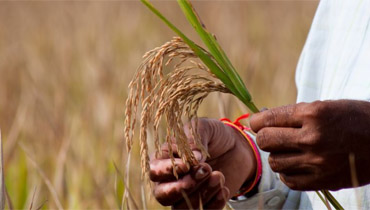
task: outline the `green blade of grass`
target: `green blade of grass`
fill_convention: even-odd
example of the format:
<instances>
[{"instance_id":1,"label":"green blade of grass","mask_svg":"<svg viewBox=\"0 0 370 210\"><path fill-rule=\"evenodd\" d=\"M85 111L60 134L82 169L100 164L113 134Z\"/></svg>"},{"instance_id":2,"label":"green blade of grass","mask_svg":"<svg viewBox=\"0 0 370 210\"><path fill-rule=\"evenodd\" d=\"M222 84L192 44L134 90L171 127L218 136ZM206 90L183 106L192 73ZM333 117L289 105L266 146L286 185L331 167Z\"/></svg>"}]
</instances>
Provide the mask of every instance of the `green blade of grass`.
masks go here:
<instances>
[{"instance_id":1,"label":"green blade of grass","mask_svg":"<svg viewBox=\"0 0 370 210\"><path fill-rule=\"evenodd\" d=\"M128 196L127 194L127 198L131 201L134 208L135 209L140 209L137 200L136 202L132 194L130 189L128 187L127 182L126 184L124 176L120 171L114 161L113 164L113 165L115 169L116 173L120 180L123 185L122 187L126 189L124 190L127 190ZM123 200L122 203L121 209L123 209L124 203L129 201ZM127 204L128 206L128 203Z\"/></svg>"},{"instance_id":2,"label":"green blade of grass","mask_svg":"<svg viewBox=\"0 0 370 210\"><path fill-rule=\"evenodd\" d=\"M318 196L319 196L320 200L324 203L328 210L332 209L330 208L330 204L326 201L319 191L315 191Z\"/></svg>"},{"instance_id":3,"label":"green blade of grass","mask_svg":"<svg viewBox=\"0 0 370 210\"><path fill-rule=\"evenodd\" d=\"M340 204L328 190L321 190L321 191L328 200L333 206L335 209L340 210L344 210L344 209Z\"/></svg>"},{"instance_id":4,"label":"green blade of grass","mask_svg":"<svg viewBox=\"0 0 370 210\"><path fill-rule=\"evenodd\" d=\"M2 141L1 128L0 131L0 208L3 209L4 209L5 205L5 198L6 200L5 191L4 172L3 159L3 154Z\"/></svg>"},{"instance_id":5,"label":"green blade of grass","mask_svg":"<svg viewBox=\"0 0 370 210\"><path fill-rule=\"evenodd\" d=\"M212 55L228 76L233 83L236 88L242 96L246 101L251 101L251 96L245 86L239 75L233 66L223 50L213 35L206 30L204 24L201 23L200 19L197 15L196 12L191 4L188 0L177 0L179 5L183 11L186 17L201 38L204 43L207 47Z\"/></svg>"}]
</instances>

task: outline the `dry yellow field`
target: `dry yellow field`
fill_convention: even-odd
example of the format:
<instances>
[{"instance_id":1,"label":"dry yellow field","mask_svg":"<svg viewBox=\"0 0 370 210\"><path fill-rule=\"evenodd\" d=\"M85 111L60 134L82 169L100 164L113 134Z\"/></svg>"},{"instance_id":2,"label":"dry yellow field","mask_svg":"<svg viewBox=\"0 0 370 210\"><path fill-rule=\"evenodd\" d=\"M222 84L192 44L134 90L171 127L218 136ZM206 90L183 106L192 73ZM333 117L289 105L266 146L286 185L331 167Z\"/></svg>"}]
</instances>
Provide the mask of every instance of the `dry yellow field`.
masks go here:
<instances>
[{"instance_id":1,"label":"dry yellow field","mask_svg":"<svg viewBox=\"0 0 370 210\"><path fill-rule=\"evenodd\" d=\"M0 127L3 137L5 182L11 205L7 204L5 208L24 209L29 207L47 209L53 208L78 209L120 209L123 187L122 179L115 169L114 163L123 174L127 157L123 138L124 106L127 93L127 86L145 52L171 39L174 34L159 20L137 1L0 1ZM295 68L312 20L318 2L293 0L256 1L196 1L194 5L209 29L215 34L241 75L259 107L272 107L295 102L296 92L294 77ZM200 111L200 116L234 118L245 111L232 97L222 96L222 101L214 95L205 101ZM161 208L150 196L148 191L142 194L138 150L137 144L131 157L130 189L140 208ZM154 1L155 6L191 37L199 41L174 1Z\"/></svg>"}]
</instances>

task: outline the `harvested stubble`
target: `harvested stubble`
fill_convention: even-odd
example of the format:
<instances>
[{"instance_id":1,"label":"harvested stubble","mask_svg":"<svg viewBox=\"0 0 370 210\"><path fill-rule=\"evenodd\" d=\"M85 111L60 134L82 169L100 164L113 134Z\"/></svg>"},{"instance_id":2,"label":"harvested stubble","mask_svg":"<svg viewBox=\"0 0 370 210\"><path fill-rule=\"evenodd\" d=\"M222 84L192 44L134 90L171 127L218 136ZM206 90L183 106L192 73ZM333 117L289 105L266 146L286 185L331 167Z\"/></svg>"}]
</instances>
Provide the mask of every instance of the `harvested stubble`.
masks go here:
<instances>
[{"instance_id":1,"label":"harvested stubble","mask_svg":"<svg viewBox=\"0 0 370 210\"><path fill-rule=\"evenodd\" d=\"M160 149L161 145L159 133L159 127L161 119L165 119L167 125L165 140L169 147L169 154L174 165L174 157L171 145L173 142L177 144L178 154L188 166L197 164L197 161L192 152L186 135L183 129L184 124L183 117L186 117L188 121L192 121L195 123L190 123L190 134L193 139L196 146L204 155L208 155L201 144L200 139L197 133L197 110L204 99L212 92L230 93L223 83L202 64L197 62L198 58L190 48L180 38L177 37L161 46L146 53L143 57L143 61L129 85L130 92L126 104L125 136L129 153L133 144L133 140L136 118L139 108L141 111L140 116L140 142L141 164L143 175L149 171L149 158L147 132L151 127L154 131L154 143L156 150L156 155L160 155ZM164 75L164 66L170 67L173 66L173 70ZM173 173L177 176L175 169Z\"/></svg>"}]
</instances>

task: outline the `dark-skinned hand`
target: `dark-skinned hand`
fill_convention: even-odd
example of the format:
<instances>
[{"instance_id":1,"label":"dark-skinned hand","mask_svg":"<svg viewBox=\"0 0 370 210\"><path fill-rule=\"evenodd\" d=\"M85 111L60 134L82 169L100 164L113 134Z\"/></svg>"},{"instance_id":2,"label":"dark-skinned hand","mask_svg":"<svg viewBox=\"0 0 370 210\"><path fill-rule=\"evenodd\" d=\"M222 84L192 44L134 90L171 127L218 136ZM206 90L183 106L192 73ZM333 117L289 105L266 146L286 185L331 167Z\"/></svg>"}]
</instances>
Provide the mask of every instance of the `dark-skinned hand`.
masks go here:
<instances>
[{"instance_id":1,"label":"dark-skinned hand","mask_svg":"<svg viewBox=\"0 0 370 210\"><path fill-rule=\"evenodd\" d=\"M269 161L272 170L279 173L282 181L289 187L296 190L315 190L324 189L335 190L353 187L357 181L360 186L370 183L370 102L351 100L333 100L331 101L318 101L311 103L301 103L272 109L253 115L250 122L251 127L257 134L257 143L262 150L270 152ZM357 177L351 176L351 171L357 173ZM354 161L350 161L350 156L354 157ZM353 165L355 170L350 170Z\"/></svg>"},{"instance_id":2,"label":"dark-skinned hand","mask_svg":"<svg viewBox=\"0 0 370 210\"><path fill-rule=\"evenodd\" d=\"M253 152L244 138L239 132L217 120L211 119L199 119L198 128L202 143L210 155L210 157L204 157L201 153L194 145L189 133L189 129L185 125L185 133L187 134L195 156L199 160L200 164L189 169L186 166L176 154L177 148L175 144L171 145L175 153L176 171L179 176L178 180L173 174L173 169L169 155L167 143L162 146L162 156L155 158L153 154L150 163L150 179L155 182L154 193L155 198L163 205L170 206L174 209L182 209L193 208L198 209L200 204L199 199L202 199L203 209L222 209L230 197L235 194L244 182L253 178L256 170L256 161L253 155ZM189 207L183 196L184 192L187 196L191 204Z\"/></svg>"}]
</instances>

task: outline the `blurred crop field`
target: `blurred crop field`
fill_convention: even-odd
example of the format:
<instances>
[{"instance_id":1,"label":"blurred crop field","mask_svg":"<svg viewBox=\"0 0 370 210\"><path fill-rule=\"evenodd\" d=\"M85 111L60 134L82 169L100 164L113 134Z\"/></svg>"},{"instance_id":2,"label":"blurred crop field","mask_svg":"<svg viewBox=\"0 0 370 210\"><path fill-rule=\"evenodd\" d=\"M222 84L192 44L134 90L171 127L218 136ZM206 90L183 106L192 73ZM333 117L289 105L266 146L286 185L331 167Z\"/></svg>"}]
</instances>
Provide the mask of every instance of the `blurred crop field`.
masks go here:
<instances>
[{"instance_id":1,"label":"blurred crop field","mask_svg":"<svg viewBox=\"0 0 370 210\"><path fill-rule=\"evenodd\" d=\"M171 39L175 35L168 28L137 1L0 1L0 127L2 135L5 181L8 197L11 202L6 204L6 208L21 209L121 209L124 186L122 178L126 171L127 154L123 137L125 100L128 92L127 87L145 52ZM318 1L283 0L269 1L194 1L194 5L208 29L215 34L241 75L259 107L271 107L294 103L296 98L294 75L296 65L307 35ZM131 157L129 189L139 208L161 208L150 195L150 191L140 177L139 150L137 144ZM214 94L203 103L199 116L234 118L246 111L233 97ZM154 5L191 37L201 43L184 18L175 1L155 1Z\"/></svg>"}]
</instances>

